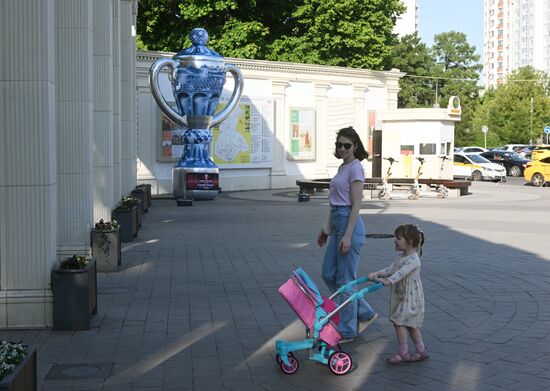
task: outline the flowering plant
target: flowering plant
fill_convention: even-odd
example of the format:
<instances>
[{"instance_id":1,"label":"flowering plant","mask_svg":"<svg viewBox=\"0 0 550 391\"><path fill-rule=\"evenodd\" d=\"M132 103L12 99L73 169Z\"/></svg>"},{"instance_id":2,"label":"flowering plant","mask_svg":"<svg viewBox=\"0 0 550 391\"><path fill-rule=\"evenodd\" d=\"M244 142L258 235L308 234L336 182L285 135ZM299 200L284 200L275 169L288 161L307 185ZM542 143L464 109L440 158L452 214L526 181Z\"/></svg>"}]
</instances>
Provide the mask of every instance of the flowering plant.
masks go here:
<instances>
[{"instance_id":1,"label":"flowering plant","mask_svg":"<svg viewBox=\"0 0 550 391\"><path fill-rule=\"evenodd\" d=\"M12 372L17 365L26 357L27 353L27 348L19 343L12 343L4 341L0 341L0 380L1 380Z\"/></svg>"},{"instance_id":2,"label":"flowering plant","mask_svg":"<svg viewBox=\"0 0 550 391\"><path fill-rule=\"evenodd\" d=\"M106 222L102 219L97 223L95 223L95 231L106 232L115 230L119 228L119 223L115 220L110 221L112 222Z\"/></svg>"},{"instance_id":3,"label":"flowering plant","mask_svg":"<svg viewBox=\"0 0 550 391\"><path fill-rule=\"evenodd\" d=\"M130 209L135 205L136 205L140 202L139 199L132 197L122 197L117 207L120 209L126 209L124 210Z\"/></svg>"},{"instance_id":4,"label":"flowering plant","mask_svg":"<svg viewBox=\"0 0 550 391\"><path fill-rule=\"evenodd\" d=\"M60 263L60 269L84 269L90 262L93 258L93 257L88 255L82 256L73 255L73 256L64 260Z\"/></svg>"}]
</instances>

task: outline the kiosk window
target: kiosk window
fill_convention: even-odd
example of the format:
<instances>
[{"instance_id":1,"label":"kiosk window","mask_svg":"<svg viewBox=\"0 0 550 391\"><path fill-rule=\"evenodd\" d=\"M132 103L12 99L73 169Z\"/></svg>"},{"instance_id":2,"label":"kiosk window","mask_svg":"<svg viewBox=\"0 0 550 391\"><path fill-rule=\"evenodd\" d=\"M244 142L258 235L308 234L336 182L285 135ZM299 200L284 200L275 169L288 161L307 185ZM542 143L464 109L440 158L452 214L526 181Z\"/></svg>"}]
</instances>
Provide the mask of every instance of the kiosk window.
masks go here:
<instances>
[{"instance_id":1,"label":"kiosk window","mask_svg":"<svg viewBox=\"0 0 550 391\"><path fill-rule=\"evenodd\" d=\"M436 154L436 144L434 143L425 143L427 144L422 143L420 144L419 153L422 155L427 155Z\"/></svg>"}]
</instances>

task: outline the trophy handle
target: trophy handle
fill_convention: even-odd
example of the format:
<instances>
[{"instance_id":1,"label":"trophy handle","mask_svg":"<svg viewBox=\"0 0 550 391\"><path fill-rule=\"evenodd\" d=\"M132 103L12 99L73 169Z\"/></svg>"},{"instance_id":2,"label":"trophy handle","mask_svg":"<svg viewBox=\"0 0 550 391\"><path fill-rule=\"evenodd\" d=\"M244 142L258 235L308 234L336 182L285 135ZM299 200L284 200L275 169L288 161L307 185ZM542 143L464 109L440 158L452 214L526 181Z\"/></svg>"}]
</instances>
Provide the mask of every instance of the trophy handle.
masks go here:
<instances>
[{"instance_id":1,"label":"trophy handle","mask_svg":"<svg viewBox=\"0 0 550 391\"><path fill-rule=\"evenodd\" d=\"M174 72L177 66L176 61L166 58L161 58L154 62L149 72L149 84L155 100L164 114L171 120L178 125L183 127L187 127L187 123L186 118L175 111L166 101L162 95L159 87L158 86L158 76L162 68L166 66L170 69L169 77L170 81L174 81Z\"/></svg>"},{"instance_id":2,"label":"trophy handle","mask_svg":"<svg viewBox=\"0 0 550 391\"><path fill-rule=\"evenodd\" d=\"M239 101L242 94L244 82L242 74L238 67L232 64L226 64L226 71L232 74L235 83L235 87L227 105L224 109L213 117L212 121L210 126L213 127L227 118L236 107Z\"/></svg>"}]
</instances>

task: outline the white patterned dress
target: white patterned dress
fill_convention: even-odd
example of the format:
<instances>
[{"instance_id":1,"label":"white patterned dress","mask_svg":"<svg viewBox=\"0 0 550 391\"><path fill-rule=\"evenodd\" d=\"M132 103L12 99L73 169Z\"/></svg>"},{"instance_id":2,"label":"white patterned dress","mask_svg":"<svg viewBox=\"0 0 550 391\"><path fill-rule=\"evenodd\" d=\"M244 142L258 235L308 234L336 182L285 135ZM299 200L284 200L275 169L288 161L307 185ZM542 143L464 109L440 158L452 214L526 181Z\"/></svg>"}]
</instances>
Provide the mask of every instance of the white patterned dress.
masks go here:
<instances>
[{"instance_id":1,"label":"white patterned dress","mask_svg":"<svg viewBox=\"0 0 550 391\"><path fill-rule=\"evenodd\" d=\"M418 255L415 251L413 254L406 256L398 256L396 260L388 267L378 271L380 277L387 278L391 281L390 308L390 320L397 325L418 328L422 326L425 310L425 306L423 288L420 276L421 263Z\"/></svg>"}]
</instances>

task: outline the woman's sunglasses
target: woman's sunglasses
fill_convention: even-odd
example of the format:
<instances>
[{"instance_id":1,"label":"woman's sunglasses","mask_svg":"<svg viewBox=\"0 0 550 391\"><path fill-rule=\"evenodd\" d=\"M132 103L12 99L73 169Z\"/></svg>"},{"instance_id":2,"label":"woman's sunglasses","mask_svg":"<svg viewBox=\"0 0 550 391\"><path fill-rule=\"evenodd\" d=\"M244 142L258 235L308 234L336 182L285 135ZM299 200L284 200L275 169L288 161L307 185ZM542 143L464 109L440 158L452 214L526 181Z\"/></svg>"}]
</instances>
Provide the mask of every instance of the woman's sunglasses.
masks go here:
<instances>
[{"instance_id":1,"label":"woman's sunglasses","mask_svg":"<svg viewBox=\"0 0 550 391\"><path fill-rule=\"evenodd\" d=\"M347 150L348 150L354 145L350 143L347 143L335 142L335 145L337 149L341 149L343 147Z\"/></svg>"}]
</instances>

